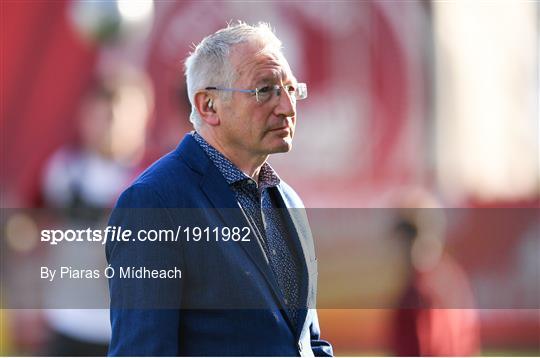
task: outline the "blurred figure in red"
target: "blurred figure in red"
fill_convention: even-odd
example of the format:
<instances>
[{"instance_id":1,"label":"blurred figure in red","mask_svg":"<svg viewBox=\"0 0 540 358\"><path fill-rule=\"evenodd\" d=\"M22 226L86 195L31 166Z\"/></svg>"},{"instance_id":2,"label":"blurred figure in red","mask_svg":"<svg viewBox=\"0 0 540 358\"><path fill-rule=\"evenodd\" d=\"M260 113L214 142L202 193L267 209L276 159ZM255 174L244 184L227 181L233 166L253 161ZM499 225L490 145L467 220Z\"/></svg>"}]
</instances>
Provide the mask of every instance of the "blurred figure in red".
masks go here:
<instances>
[{"instance_id":1,"label":"blurred figure in red","mask_svg":"<svg viewBox=\"0 0 540 358\"><path fill-rule=\"evenodd\" d=\"M466 274L460 266L444 249L444 238L446 219L442 208L430 195L422 191L411 191L399 200L397 221L392 234L402 243L405 255L407 284L400 299L394 319L391 345L393 353L398 356L465 356L478 355L480 351L479 324L477 312L474 308L474 298Z\"/></svg>"}]
</instances>

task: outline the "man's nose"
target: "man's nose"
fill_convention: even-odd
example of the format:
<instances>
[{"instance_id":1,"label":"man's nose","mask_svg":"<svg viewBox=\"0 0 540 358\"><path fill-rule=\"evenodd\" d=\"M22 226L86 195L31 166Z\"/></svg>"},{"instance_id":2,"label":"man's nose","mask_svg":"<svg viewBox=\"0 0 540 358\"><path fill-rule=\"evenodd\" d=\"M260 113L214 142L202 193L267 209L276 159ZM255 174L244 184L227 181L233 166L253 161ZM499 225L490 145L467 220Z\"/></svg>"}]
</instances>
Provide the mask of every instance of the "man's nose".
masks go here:
<instances>
[{"instance_id":1,"label":"man's nose","mask_svg":"<svg viewBox=\"0 0 540 358\"><path fill-rule=\"evenodd\" d=\"M288 93L285 89L282 89L280 96L278 98L279 102L275 108L275 114L279 116L294 117L296 113L296 102L292 95Z\"/></svg>"}]
</instances>

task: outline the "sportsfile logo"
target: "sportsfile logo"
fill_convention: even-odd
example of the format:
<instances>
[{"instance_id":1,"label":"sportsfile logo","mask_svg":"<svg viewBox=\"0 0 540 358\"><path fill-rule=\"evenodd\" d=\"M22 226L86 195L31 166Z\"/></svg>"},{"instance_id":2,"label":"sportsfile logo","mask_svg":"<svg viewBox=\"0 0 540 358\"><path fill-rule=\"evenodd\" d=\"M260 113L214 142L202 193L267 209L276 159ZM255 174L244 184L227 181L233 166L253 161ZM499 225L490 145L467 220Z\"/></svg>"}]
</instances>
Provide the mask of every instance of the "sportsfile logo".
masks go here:
<instances>
[{"instance_id":1,"label":"sportsfile logo","mask_svg":"<svg viewBox=\"0 0 540 358\"><path fill-rule=\"evenodd\" d=\"M126 242L177 242L181 241L188 242L217 242L221 241L226 242L250 241L251 228L247 227L195 227L186 227L178 226L176 230L166 229L137 230L134 236L133 230L124 229L120 226L108 226L103 229L93 229L89 228L83 229L52 230L48 229L41 231L40 242L47 242L51 245L57 245L61 242L88 242L105 244L109 241Z\"/></svg>"},{"instance_id":2,"label":"sportsfile logo","mask_svg":"<svg viewBox=\"0 0 540 358\"><path fill-rule=\"evenodd\" d=\"M42 230L40 240L43 242L48 242L52 245L56 245L61 242L95 242L104 244L108 241L131 241L132 231L130 230L124 230L120 227L112 226L108 226L102 230L100 229L90 229L92 228L80 229L54 230Z\"/></svg>"}]
</instances>

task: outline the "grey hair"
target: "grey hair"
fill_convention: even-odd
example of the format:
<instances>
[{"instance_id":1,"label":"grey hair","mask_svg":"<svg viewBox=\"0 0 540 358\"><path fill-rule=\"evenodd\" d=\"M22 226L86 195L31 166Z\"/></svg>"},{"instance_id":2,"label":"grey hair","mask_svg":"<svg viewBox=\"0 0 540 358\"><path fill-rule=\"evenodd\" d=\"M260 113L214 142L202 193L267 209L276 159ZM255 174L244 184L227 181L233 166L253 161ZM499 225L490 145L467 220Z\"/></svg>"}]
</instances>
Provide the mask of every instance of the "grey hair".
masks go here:
<instances>
[{"instance_id":1,"label":"grey hair","mask_svg":"<svg viewBox=\"0 0 540 358\"><path fill-rule=\"evenodd\" d=\"M269 24L261 22L254 26L239 21L235 24L230 24L225 28L219 30L203 39L189 55L185 61L185 73L187 85L187 92L192 109L191 110L190 121L197 130L202 121L195 105L195 94L199 91L209 86L216 86L231 87L237 76L237 71L231 64L229 56L233 47L238 44L253 41L259 41L264 48L270 47L280 52L282 47L281 41L277 38ZM221 98L226 99L230 96L230 92L222 92L218 94Z\"/></svg>"}]
</instances>

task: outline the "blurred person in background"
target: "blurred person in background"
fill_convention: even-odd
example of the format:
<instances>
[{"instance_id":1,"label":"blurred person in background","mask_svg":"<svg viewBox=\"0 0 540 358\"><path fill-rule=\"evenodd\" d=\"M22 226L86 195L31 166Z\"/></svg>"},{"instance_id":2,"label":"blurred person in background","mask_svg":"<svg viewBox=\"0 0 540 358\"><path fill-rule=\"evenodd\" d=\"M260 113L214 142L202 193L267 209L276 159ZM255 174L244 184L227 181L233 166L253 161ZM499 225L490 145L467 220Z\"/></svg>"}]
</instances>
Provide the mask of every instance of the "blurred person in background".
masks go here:
<instances>
[{"instance_id":1,"label":"blurred person in background","mask_svg":"<svg viewBox=\"0 0 540 358\"><path fill-rule=\"evenodd\" d=\"M400 241L405 256L407 281L398 305L393 322L391 337L392 354L399 356L468 356L480 354L479 321L471 288L466 274L457 261L450 256L444 249L446 217L443 210L433 196L422 190L417 189L406 192L400 197L396 206L398 212L392 234L395 239Z\"/></svg>"},{"instance_id":2,"label":"blurred person in background","mask_svg":"<svg viewBox=\"0 0 540 358\"><path fill-rule=\"evenodd\" d=\"M46 164L43 179L43 194L46 207L53 209L65 209L54 211L61 215L60 219L66 228L83 227L98 227L105 223L104 209L112 207L115 198L131 177L131 171L113 159L110 146L113 117L112 109L114 98L113 91L100 82L91 86L82 100L77 120L79 139L78 145L70 145L59 149ZM71 309L75 307L64 307L60 309L44 310L46 320L52 331L47 353L53 356L106 356L110 334L109 309ZM78 243L74 245L59 245L49 249L49 260L56 265L60 263L64 266L82 267L86 268L94 266L106 267L101 245L85 245ZM86 280L80 293L90 297L107 291L106 280ZM67 296L75 300L75 294L72 285L59 292L46 291L46 299L53 302L63 296Z\"/></svg>"},{"instance_id":3,"label":"blurred person in background","mask_svg":"<svg viewBox=\"0 0 540 358\"><path fill-rule=\"evenodd\" d=\"M249 228L247 240L231 242L211 242L188 245L184 237L180 242L107 242L107 258L114 269L133 266L160 269L182 268L186 278L124 280L115 276L110 281L112 336L109 355L262 356L332 356L332 346L321 339L315 303L316 293L316 262L313 241L301 199L277 174L266 161L270 154L287 152L291 149L296 120L296 101L307 97L306 85L297 82L283 53L281 42L266 23L255 26L239 23L217 31L203 39L186 61L186 75L192 111L191 118L195 131L187 134L175 150L154 163L121 196L109 223L138 233L142 230L185 227L214 228ZM200 208L178 213L176 208Z\"/></svg>"}]
</instances>

